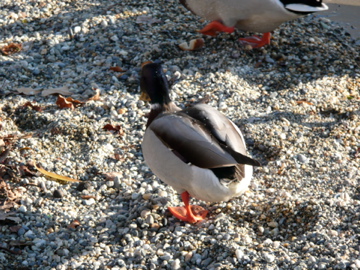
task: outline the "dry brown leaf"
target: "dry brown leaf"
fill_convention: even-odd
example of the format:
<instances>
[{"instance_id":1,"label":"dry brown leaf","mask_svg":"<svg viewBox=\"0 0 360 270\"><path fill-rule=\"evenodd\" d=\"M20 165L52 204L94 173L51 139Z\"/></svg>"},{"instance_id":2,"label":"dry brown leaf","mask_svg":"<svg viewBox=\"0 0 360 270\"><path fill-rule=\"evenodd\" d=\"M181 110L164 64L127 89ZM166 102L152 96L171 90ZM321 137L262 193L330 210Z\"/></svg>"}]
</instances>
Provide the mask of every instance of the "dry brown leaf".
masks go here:
<instances>
[{"instance_id":1,"label":"dry brown leaf","mask_svg":"<svg viewBox=\"0 0 360 270\"><path fill-rule=\"evenodd\" d=\"M16 215L16 212L9 212L5 213L4 211L0 211L0 221L7 221L5 220L12 221L18 223L19 223L22 221L19 217L13 216Z\"/></svg>"},{"instance_id":2,"label":"dry brown leaf","mask_svg":"<svg viewBox=\"0 0 360 270\"><path fill-rule=\"evenodd\" d=\"M35 95L41 92L41 90L27 87L18 87L20 88L15 88L16 91L23 94L28 95Z\"/></svg>"},{"instance_id":3,"label":"dry brown leaf","mask_svg":"<svg viewBox=\"0 0 360 270\"><path fill-rule=\"evenodd\" d=\"M9 230L14 233L17 233L18 232L21 227L22 229L22 226L20 225L17 225L9 227Z\"/></svg>"},{"instance_id":4,"label":"dry brown leaf","mask_svg":"<svg viewBox=\"0 0 360 270\"><path fill-rule=\"evenodd\" d=\"M20 200L22 198L23 190L20 188L12 188L10 185L0 178L0 202L3 201L4 201L4 205L2 206L0 206L0 209L7 209L10 207L6 206L5 208L5 204L7 204L11 205L11 202L14 202L16 205L16 202Z\"/></svg>"},{"instance_id":5,"label":"dry brown leaf","mask_svg":"<svg viewBox=\"0 0 360 270\"><path fill-rule=\"evenodd\" d=\"M109 173L103 173L103 174L105 177L107 181L114 181L116 177L117 178L120 179L124 184L125 182L125 184L130 186L132 184L132 180L125 177L125 179L122 173L116 172L111 172Z\"/></svg>"},{"instance_id":6,"label":"dry brown leaf","mask_svg":"<svg viewBox=\"0 0 360 270\"><path fill-rule=\"evenodd\" d=\"M20 52L22 49L22 44L16 43L10 43L9 45L5 46L0 49L3 54L6 55L11 55L15 53Z\"/></svg>"},{"instance_id":7,"label":"dry brown leaf","mask_svg":"<svg viewBox=\"0 0 360 270\"><path fill-rule=\"evenodd\" d=\"M305 99L302 99L295 102L298 104L304 104L304 103L308 105L314 105L314 104L310 102Z\"/></svg>"},{"instance_id":8,"label":"dry brown leaf","mask_svg":"<svg viewBox=\"0 0 360 270\"><path fill-rule=\"evenodd\" d=\"M205 46L205 42L203 38L197 38L199 39L194 39L190 40L189 44L186 42L182 42L184 43L179 44L179 48L182 50L189 51L198 50Z\"/></svg>"},{"instance_id":9,"label":"dry brown leaf","mask_svg":"<svg viewBox=\"0 0 360 270\"><path fill-rule=\"evenodd\" d=\"M116 125L116 126L109 124L107 124L102 128L108 131L112 131L114 133L118 133L119 135L123 135L124 133L124 132L121 126L120 125Z\"/></svg>"},{"instance_id":10,"label":"dry brown leaf","mask_svg":"<svg viewBox=\"0 0 360 270\"><path fill-rule=\"evenodd\" d=\"M118 66L113 66L115 67L110 67L110 70L117 72L124 72L127 71L122 68Z\"/></svg>"},{"instance_id":11,"label":"dry brown leaf","mask_svg":"<svg viewBox=\"0 0 360 270\"><path fill-rule=\"evenodd\" d=\"M79 221L77 220L73 220L68 226L68 228L72 229L76 229L77 227L81 225Z\"/></svg>"},{"instance_id":12,"label":"dry brown leaf","mask_svg":"<svg viewBox=\"0 0 360 270\"><path fill-rule=\"evenodd\" d=\"M9 154L10 153L10 149L7 149L1 153L0 156L0 165L2 162L3 164Z\"/></svg>"},{"instance_id":13,"label":"dry brown leaf","mask_svg":"<svg viewBox=\"0 0 360 270\"><path fill-rule=\"evenodd\" d=\"M42 107L35 105L33 105L33 103L29 101L27 102L23 105L21 106L24 107L29 107L34 110L40 112L44 111L43 110Z\"/></svg>"},{"instance_id":14,"label":"dry brown leaf","mask_svg":"<svg viewBox=\"0 0 360 270\"><path fill-rule=\"evenodd\" d=\"M85 200L90 199L95 199L97 198L93 195L81 195L82 200L83 199L87 199Z\"/></svg>"},{"instance_id":15,"label":"dry brown leaf","mask_svg":"<svg viewBox=\"0 0 360 270\"><path fill-rule=\"evenodd\" d=\"M114 156L115 159L119 161L125 160L124 159L119 153L115 153Z\"/></svg>"},{"instance_id":16,"label":"dry brown leaf","mask_svg":"<svg viewBox=\"0 0 360 270\"><path fill-rule=\"evenodd\" d=\"M70 95L74 93L70 92L68 87L66 86L61 86L63 87L52 88L46 89L41 92L42 97L43 96L47 96L53 94Z\"/></svg>"},{"instance_id":17,"label":"dry brown leaf","mask_svg":"<svg viewBox=\"0 0 360 270\"><path fill-rule=\"evenodd\" d=\"M46 176L52 179L54 179L61 182L82 182L79 180L75 179L65 176L60 175L50 172L47 171L41 168L39 168L34 162L34 167L40 172Z\"/></svg>"},{"instance_id":18,"label":"dry brown leaf","mask_svg":"<svg viewBox=\"0 0 360 270\"><path fill-rule=\"evenodd\" d=\"M103 173L104 177L105 175L106 180L111 181L115 181L113 180L117 177L121 177L122 179L123 175L124 174L117 172L112 172L108 173Z\"/></svg>"},{"instance_id":19,"label":"dry brown leaf","mask_svg":"<svg viewBox=\"0 0 360 270\"><path fill-rule=\"evenodd\" d=\"M26 165L21 165L17 168L19 168L19 171L22 177L25 176L36 176L36 173L31 171Z\"/></svg>"},{"instance_id":20,"label":"dry brown leaf","mask_svg":"<svg viewBox=\"0 0 360 270\"><path fill-rule=\"evenodd\" d=\"M93 100L94 101L100 100L100 91L101 93L100 89L96 88L92 89L95 91L95 95L94 96L89 98L87 101Z\"/></svg>"},{"instance_id":21,"label":"dry brown leaf","mask_svg":"<svg viewBox=\"0 0 360 270\"><path fill-rule=\"evenodd\" d=\"M57 105L61 108L67 108L74 109L76 107L86 103L78 100L76 100L70 97L66 98L61 95L59 95L57 101L56 100L56 105Z\"/></svg>"}]
</instances>

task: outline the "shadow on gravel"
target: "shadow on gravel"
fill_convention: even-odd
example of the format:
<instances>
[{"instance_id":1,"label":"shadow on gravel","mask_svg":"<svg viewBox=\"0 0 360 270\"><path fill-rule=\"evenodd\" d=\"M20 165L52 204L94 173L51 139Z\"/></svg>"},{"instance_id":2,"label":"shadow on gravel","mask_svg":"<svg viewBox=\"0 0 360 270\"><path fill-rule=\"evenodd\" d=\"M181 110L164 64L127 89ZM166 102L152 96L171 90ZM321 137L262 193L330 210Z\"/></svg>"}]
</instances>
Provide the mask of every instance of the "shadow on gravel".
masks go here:
<instances>
[{"instance_id":1,"label":"shadow on gravel","mask_svg":"<svg viewBox=\"0 0 360 270\"><path fill-rule=\"evenodd\" d=\"M2 92L13 91L17 87L53 87L57 85L71 85L77 93L82 93L94 83L109 91L111 87L120 88L125 87L128 92L136 92L140 65L145 61L158 59L168 64L176 66L181 69L197 70L205 76L210 72L223 71L246 64L253 72L265 74L264 78L255 78L250 74L245 74L244 78L250 84L262 84L272 91L284 89L297 84L316 80L326 76L348 76L355 77L355 70L360 60L356 48L350 46L351 40L342 30L325 21L314 20L310 17L285 24L288 28L282 27L276 30L272 44L261 50L244 51L236 38L246 34L239 31L233 35L222 34L217 38L204 37L207 46L199 51L181 51L178 46L180 41L200 37L195 31L202 26L197 17L191 16L176 2L163 1L162 10L148 10L152 5L150 1L145 9L144 5L133 1L101 2L95 0L85 6L75 1L69 3L75 11L67 11L68 8L60 6L61 13L29 21L21 17L14 23L3 27L3 41L12 36L16 37L14 41L25 34L30 38L23 43L23 51L6 61L1 61L0 74L5 80ZM118 66L126 70L121 74L108 70L112 66ZM21 11L21 7L16 4L4 7L10 11ZM47 8L40 3L33 2L39 10ZM60 73L64 76L53 81L55 73ZM340 40L338 36L345 37L345 40ZM17 86L9 82L19 82ZM144 19L136 20L145 15ZM103 21L104 16L110 17Z\"/></svg>"}]
</instances>

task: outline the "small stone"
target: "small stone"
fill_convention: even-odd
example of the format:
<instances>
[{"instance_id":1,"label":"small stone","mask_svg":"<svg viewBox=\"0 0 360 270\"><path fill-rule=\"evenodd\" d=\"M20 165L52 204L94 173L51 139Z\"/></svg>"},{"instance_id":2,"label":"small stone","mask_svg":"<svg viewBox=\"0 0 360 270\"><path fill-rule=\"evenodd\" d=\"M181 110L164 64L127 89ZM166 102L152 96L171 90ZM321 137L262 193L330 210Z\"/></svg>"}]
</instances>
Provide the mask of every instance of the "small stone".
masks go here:
<instances>
[{"instance_id":1,"label":"small stone","mask_svg":"<svg viewBox=\"0 0 360 270\"><path fill-rule=\"evenodd\" d=\"M272 221L268 223L268 226L274 228L278 227L278 223L276 221Z\"/></svg>"},{"instance_id":2,"label":"small stone","mask_svg":"<svg viewBox=\"0 0 360 270\"><path fill-rule=\"evenodd\" d=\"M146 218L146 222L151 225L152 224L155 222L153 215L148 215Z\"/></svg>"},{"instance_id":3,"label":"small stone","mask_svg":"<svg viewBox=\"0 0 360 270\"><path fill-rule=\"evenodd\" d=\"M24 237L29 238L35 238L35 235L32 230L28 230L24 235Z\"/></svg>"},{"instance_id":4,"label":"small stone","mask_svg":"<svg viewBox=\"0 0 360 270\"><path fill-rule=\"evenodd\" d=\"M239 249L238 248L235 252L236 257L239 262L243 259L244 256L244 252L241 250Z\"/></svg>"},{"instance_id":5,"label":"small stone","mask_svg":"<svg viewBox=\"0 0 360 270\"><path fill-rule=\"evenodd\" d=\"M110 38L110 39L115 42L120 40L119 39L116 35L115 35Z\"/></svg>"},{"instance_id":6,"label":"small stone","mask_svg":"<svg viewBox=\"0 0 360 270\"><path fill-rule=\"evenodd\" d=\"M22 227L18 230L17 234L20 236L25 234L26 230Z\"/></svg>"},{"instance_id":7,"label":"small stone","mask_svg":"<svg viewBox=\"0 0 360 270\"><path fill-rule=\"evenodd\" d=\"M58 189L56 189L55 191L54 189L53 196L55 198L63 198L64 194L63 191L62 191Z\"/></svg>"},{"instance_id":8,"label":"small stone","mask_svg":"<svg viewBox=\"0 0 360 270\"><path fill-rule=\"evenodd\" d=\"M358 269L360 269L360 259L357 259L353 261L353 262Z\"/></svg>"},{"instance_id":9,"label":"small stone","mask_svg":"<svg viewBox=\"0 0 360 270\"><path fill-rule=\"evenodd\" d=\"M89 182L83 182L79 183L76 189L77 190L81 192L82 192L82 191L87 189L91 186Z\"/></svg>"},{"instance_id":10,"label":"small stone","mask_svg":"<svg viewBox=\"0 0 360 270\"><path fill-rule=\"evenodd\" d=\"M301 163L305 164L309 162L308 158L304 155L302 154L298 154L297 157L298 161Z\"/></svg>"},{"instance_id":11,"label":"small stone","mask_svg":"<svg viewBox=\"0 0 360 270\"><path fill-rule=\"evenodd\" d=\"M275 260L275 256L269 253L264 252L263 255L264 259L269 263L271 263Z\"/></svg>"},{"instance_id":12,"label":"small stone","mask_svg":"<svg viewBox=\"0 0 360 270\"><path fill-rule=\"evenodd\" d=\"M70 46L69 45L65 45L61 47L62 51L66 51L70 50Z\"/></svg>"},{"instance_id":13,"label":"small stone","mask_svg":"<svg viewBox=\"0 0 360 270\"><path fill-rule=\"evenodd\" d=\"M151 210L147 209L146 209L141 212L141 216L142 218L146 218L147 216L151 214Z\"/></svg>"},{"instance_id":14,"label":"small stone","mask_svg":"<svg viewBox=\"0 0 360 270\"><path fill-rule=\"evenodd\" d=\"M181 264L179 259L176 259L172 262L171 267L172 265L172 269L176 270L181 268Z\"/></svg>"},{"instance_id":15,"label":"small stone","mask_svg":"<svg viewBox=\"0 0 360 270\"><path fill-rule=\"evenodd\" d=\"M90 206L96 203L95 199L93 198L89 198L91 199L87 199L83 201L84 204Z\"/></svg>"},{"instance_id":16,"label":"small stone","mask_svg":"<svg viewBox=\"0 0 360 270\"><path fill-rule=\"evenodd\" d=\"M185 256L184 260L186 261L184 262L189 262L191 259L193 255L193 253L192 252L188 252Z\"/></svg>"},{"instance_id":17,"label":"small stone","mask_svg":"<svg viewBox=\"0 0 360 270\"><path fill-rule=\"evenodd\" d=\"M21 205L18 209L18 211L23 213L27 212L27 207L23 205Z\"/></svg>"}]
</instances>

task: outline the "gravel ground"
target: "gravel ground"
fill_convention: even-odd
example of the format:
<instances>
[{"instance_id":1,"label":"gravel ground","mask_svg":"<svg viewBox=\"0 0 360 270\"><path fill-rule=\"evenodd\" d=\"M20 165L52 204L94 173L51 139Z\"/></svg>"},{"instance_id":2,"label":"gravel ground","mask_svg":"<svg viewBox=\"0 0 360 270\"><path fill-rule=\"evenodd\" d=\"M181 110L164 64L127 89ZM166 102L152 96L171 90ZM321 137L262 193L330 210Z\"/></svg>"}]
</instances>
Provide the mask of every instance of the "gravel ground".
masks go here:
<instances>
[{"instance_id":1,"label":"gravel ground","mask_svg":"<svg viewBox=\"0 0 360 270\"><path fill-rule=\"evenodd\" d=\"M250 33L221 34L217 37L203 37L206 46L196 51L181 51L178 44L202 37L197 31L206 23L181 7L176 0L143 1L123 0L80 0L76 1L2 0L0 5L0 49L12 43L22 44L20 52L0 56L0 269L282 269L360 269L360 161L360 145L359 76L360 48L344 30L328 19L309 17L286 23L274 31L271 45L261 49L249 50L242 48L237 39ZM167 206L182 204L178 194L158 180L144 164L140 147L149 106L139 99L139 72L142 61L161 60L172 85L172 99L184 106L195 102L209 94L212 104L241 127L247 140L250 154L264 165L256 169L249 191L243 196L224 203L210 204L196 201L211 211L206 221L193 225L182 223L168 214ZM83 182L66 184L46 178L32 166L34 162L48 171L78 179ZM62 109L56 105L57 95L47 95L47 91L61 92L65 96L86 102L73 109ZM89 100L99 90L100 98Z\"/></svg>"}]
</instances>

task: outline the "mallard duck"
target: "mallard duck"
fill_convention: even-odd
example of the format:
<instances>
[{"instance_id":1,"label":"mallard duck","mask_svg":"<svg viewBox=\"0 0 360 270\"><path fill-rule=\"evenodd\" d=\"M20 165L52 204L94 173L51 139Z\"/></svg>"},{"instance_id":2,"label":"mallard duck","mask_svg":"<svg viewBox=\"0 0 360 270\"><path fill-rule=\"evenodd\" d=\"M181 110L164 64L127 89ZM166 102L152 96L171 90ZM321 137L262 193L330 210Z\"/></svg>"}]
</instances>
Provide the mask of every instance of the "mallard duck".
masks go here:
<instances>
[{"instance_id":1,"label":"mallard duck","mask_svg":"<svg viewBox=\"0 0 360 270\"><path fill-rule=\"evenodd\" d=\"M271 35L270 31L272 31L284 22L298 18L311 13L327 10L328 8L326 4L322 3L322 0L179 0L184 6L195 14L212 21L201 30L198 31L206 35L214 36L219 32L223 32L232 33L237 28L244 31L248 31L264 33L263 37L255 36L238 39L243 43L251 45L255 49L271 43L270 42Z\"/></svg>"},{"instance_id":2,"label":"mallard duck","mask_svg":"<svg viewBox=\"0 0 360 270\"><path fill-rule=\"evenodd\" d=\"M172 102L169 96L169 85L166 77L163 72L160 63L149 63L142 66L141 77L141 91L150 97L151 107L142 144L142 150L145 161L154 174L158 176L162 181L171 186L181 195L185 207L169 207L170 212L176 217L181 220L193 223L203 220L209 212L200 206L189 205L190 196L203 201L212 202L228 201L232 198L240 195L246 191L250 182L253 171L253 166L260 166L259 162L247 156L245 141L238 127L230 120L214 108L206 104L197 104L189 108L181 109Z\"/></svg>"}]
</instances>

